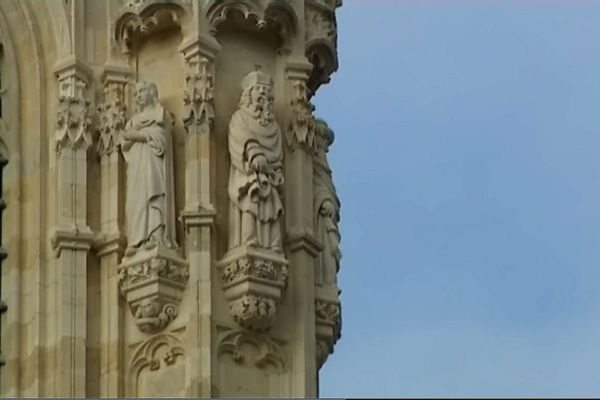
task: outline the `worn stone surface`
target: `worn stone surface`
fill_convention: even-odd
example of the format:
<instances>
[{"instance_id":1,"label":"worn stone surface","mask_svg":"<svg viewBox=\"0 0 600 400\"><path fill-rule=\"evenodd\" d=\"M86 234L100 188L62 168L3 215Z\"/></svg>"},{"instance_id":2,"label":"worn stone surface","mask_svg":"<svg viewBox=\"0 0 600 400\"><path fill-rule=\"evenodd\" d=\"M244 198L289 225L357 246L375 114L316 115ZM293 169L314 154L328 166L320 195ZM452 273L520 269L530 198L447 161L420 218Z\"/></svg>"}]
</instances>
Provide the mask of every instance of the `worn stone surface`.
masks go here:
<instances>
[{"instance_id":1,"label":"worn stone surface","mask_svg":"<svg viewBox=\"0 0 600 400\"><path fill-rule=\"evenodd\" d=\"M342 317L337 276L340 265L340 205L326 155L333 142L333 128L315 117L311 99L338 68L336 12L342 0L1 0L0 5L0 157L9 160L3 171L2 198L7 205L2 218L1 246L8 255L2 263L1 299L8 307L1 317L2 355L7 363L0 368L0 395L11 397L186 396L201 397L317 397L317 375L341 335ZM138 180L133 171L145 173Z\"/></svg>"}]
</instances>

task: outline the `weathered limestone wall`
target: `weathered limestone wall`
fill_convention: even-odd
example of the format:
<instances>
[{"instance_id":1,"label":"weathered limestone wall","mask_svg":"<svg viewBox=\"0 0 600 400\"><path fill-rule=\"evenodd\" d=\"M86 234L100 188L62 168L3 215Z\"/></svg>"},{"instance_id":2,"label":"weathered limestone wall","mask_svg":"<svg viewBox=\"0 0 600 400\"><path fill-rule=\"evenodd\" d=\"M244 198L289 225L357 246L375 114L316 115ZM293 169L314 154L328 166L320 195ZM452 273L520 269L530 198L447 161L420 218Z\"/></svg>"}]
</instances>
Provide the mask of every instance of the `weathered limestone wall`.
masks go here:
<instances>
[{"instance_id":1,"label":"weathered limestone wall","mask_svg":"<svg viewBox=\"0 0 600 400\"><path fill-rule=\"evenodd\" d=\"M335 12L342 0L1 0L0 5L1 83L0 154L9 161L4 171L3 197L7 204L2 224L2 245L9 255L2 265L2 297L9 309L1 318L2 352L7 364L0 368L0 394L7 397L76 396L234 396L317 396L317 374L340 335L341 321L336 273L339 267L339 206L326 157L334 133L314 116L310 98L337 68ZM273 96L274 124L280 128L283 157L281 190L284 213L280 218L283 234L281 246L232 245L231 201L228 192L231 158L229 147L231 118L241 106L242 82L256 70L256 85L264 83ZM133 249L126 235L133 218L126 213L129 164L123 159L125 135L136 128L129 120L139 115L136 82L151 81L157 85L159 105L166 110L164 121L172 121L173 190L177 248L143 247Z\"/></svg>"}]
</instances>

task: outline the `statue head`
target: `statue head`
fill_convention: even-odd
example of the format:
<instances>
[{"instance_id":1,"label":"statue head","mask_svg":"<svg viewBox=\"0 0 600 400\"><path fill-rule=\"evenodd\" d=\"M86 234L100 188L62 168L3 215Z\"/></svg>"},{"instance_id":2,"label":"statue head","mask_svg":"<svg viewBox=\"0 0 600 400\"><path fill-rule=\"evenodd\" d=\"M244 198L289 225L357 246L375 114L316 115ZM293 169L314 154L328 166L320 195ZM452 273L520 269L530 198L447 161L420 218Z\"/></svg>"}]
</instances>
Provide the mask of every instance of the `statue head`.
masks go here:
<instances>
[{"instance_id":1,"label":"statue head","mask_svg":"<svg viewBox=\"0 0 600 400\"><path fill-rule=\"evenodd\" d=\"M326 151L333 142L334 140L334 132L327 124L324 120L317 118L315 122L316 144L320 150Z\"/></svg>"},{"instance_id":2,"label":"statue head","mask_svg":"<svg viewBox=\"0 0 600 400\"><path fill-rule=\"evenodd\" d=\"M267 125L273 121L274 117L272 113L273 95L273 82L270 76L259 71L252 71L241 81L242 93L240 101L240 107L248 111L263 125Z\"/></svg>"},{"instance_id":3,"label":"statue head","mask_svg":"<svg viewBox=\"0 0 600 400\"><path fill-rule=\"evenodd\" d=\"M140 81L136 83L134 91L134 96L136 105L140 111L144 110L145 108L155 106L159 101L158 94L158 90L156 84L150 81Z\"/></svg>"}]
</instances>

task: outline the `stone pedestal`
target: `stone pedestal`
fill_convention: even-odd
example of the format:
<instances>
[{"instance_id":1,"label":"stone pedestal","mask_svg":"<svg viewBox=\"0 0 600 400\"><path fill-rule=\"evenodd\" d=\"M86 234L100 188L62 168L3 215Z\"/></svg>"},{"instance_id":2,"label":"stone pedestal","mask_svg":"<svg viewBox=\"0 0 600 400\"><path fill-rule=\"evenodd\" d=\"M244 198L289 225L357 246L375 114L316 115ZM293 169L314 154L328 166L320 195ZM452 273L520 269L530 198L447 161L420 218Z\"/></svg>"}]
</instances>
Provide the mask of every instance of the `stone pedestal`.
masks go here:
<instances>
[{"instance_id":1,"label":"stone pedestal","mask_svg":"<svg viewBox=\"0 0 600 400\"><path fill-rule=\"evenodd\" d=\"M333 351L335 343L341 336L341 327L342 323L341 314L341 304L339 300L339 289L333 286L331 287L318 287L316 291L315 306L316 351L317 368L319 368L324 364L328 357Z\"/></svg>"},{"instance_id":2,"label":"stone pedestal","mask_svg":"<svg viewBox=\"0 0 600 400\"><path fill-rule=\"evenodd\" d=\"M242 327L253 330L266 330L271 326L287 282L287 262L283 255L269 250L252 247L241 246L228 252L218 265L221 270L221 275L225 296L228 301L231 314L236 322Z\"/></svg>"},{"instance_id":3,"label":"stone pedestal","mask_svg":"<svg viewBox=\"0 0 600 400\"><path fill-rule=\"evenodd\" d=\"M164 329L171 321L177 317L179 310L179 305L189 277L188 263L179 256L177 252L159 247L148 250L140 250L135 255L123 258L122 262L119 268L119 287L121 292L126 299L136 324L141 331L147 333L156 333Z\"/></svg>"}]
</instances>

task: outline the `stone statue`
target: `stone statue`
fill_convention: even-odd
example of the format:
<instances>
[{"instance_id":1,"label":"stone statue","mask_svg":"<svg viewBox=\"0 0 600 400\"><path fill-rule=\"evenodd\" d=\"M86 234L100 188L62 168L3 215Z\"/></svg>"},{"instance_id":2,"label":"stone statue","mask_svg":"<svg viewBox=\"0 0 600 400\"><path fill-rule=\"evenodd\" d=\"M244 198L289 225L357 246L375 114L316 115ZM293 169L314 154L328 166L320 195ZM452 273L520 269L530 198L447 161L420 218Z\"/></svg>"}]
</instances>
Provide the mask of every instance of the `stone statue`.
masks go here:
<instances>
[{"instance_id":1,"label":"stone statue","mask_svg":"<svg viewBox=\"0 0 600 400\"><path fill-rule=\"evenodd\" d=\"M316 280L318 284L331 285L337 285L337 274L341 257L339 246L340 240L340 233L338 229L340 204L336 192L327 158L327 152L334 139L334 133L323 120L317 119L315 128L316 132L315 139L316 149L313 168L315 202L314 207L316 215L315 230L317 238L323 246L323 250L317 261L317 272Z\"/></svg>"},{"instance_id":2,"label":"stone statue","mask_svg":"<svg viewBox=\"0 0 600 400\"><path fill-rule=\"evenodd\" d=\"M153 82L141 81L136 84L134 93L137 112L127 123L121 138L121 149L127 165L127 187L126 210L128 247L125 256L133 254L142 247L148 249L158 246L168 248L176 248L175 235L175 222L172 139L171 135L173 123L169 113L159 103L157 86Z\"/></svg>"},{"instance_id":3,"label":"stone statue","mask_svg":"<svg viewBox=\"0 0 600 400\"><path fill-rule=\"evenodd\" d=\"M252 246L264 248L281 253L281 217L284 212L280 192L284 179L282 168L283 154L281 140L281 132L272 112L273 96L272 91L273 83L269 76L259 71L255 71L248 74L242 81L242 93L239 108L232 117L229 126L229 148L231 163L228 190L230 201L230 249L241 246Z\"/></svg>"}]
</instances>

